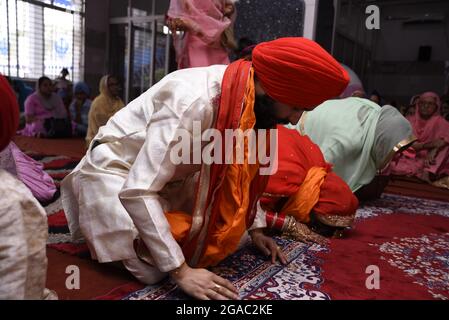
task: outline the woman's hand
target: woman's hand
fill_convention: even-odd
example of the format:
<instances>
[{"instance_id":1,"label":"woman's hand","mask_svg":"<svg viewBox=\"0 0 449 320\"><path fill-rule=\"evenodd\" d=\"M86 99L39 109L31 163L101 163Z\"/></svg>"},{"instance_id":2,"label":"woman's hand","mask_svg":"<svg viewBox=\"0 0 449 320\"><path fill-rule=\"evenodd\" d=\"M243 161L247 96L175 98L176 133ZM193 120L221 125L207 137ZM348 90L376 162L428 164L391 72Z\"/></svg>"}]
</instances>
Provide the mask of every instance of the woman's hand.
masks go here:
<instances>
[{"instance_id":1,"label":"woman's hand","mask_svg":"<svg viewBox=\"0 0 449 320\"><path fill-rule=\"evenodd\" d=\"M176 30L179 31L186 31L188 28L189 24L185 21L180 18L176 18L175 21Z\"/></svg>"},{"instance_id":2,"label":"woman's hand","mask_svg":"<svg viewBox=\"0 0 449 320\"><path fill-rule=\"evenodd\" d=\"M233 3L226 3L224 7L223 14L226 17L230 18L235 11L235 8Z\"/></svg>"},{"instance_id":3,"label":"woman's hand","mask_svg":"<svg viewBox=\"0 0 449 320\"><path fill-rule=\"evenodd\" d=\"M170 276L185 293L197 299L204 300L228 300L232 299L239 300L238 291L231 282L205 269L197 268L190 268L185 262L182 266L170 272Z\"/></svg>"},{"instance_id":4,"label":"woman's hand","mask_svg":"<svg viewBox=\"0 0 449 320\"><path fill-rule=\"evenodd\" d=\"M166 23L169 29L172 33L176 33L176 31L185 31L187 28L187 24L180 18L173 18L175 19L170 18L168 19L167 19Z\"/></svg>"},{"instance_id":5,"label":"woman's hand","mask_svg":"<svg viewBox=\"0 0 449 320\"><path fill-rule=\"evenodd\" d=\"M264 235L262 229L256 229L249 232L253 242L255 246L267 256L271 255L271 259L272 263L275 263L278 257L282 264L286 264L287 262L286 256L284 254L273 239Z\"/></svg>"},{"instance_id":6,"label":"woman's hand","mask_svg":"<svg viewBox=\"0 0 449 320\"><path fill-rule=\"evenodd\" d=\"M318 233L310 229L307 225L300 222L293 218L293 219L288 222L287 228L284 232L285 235L295 240L300 241L306 243L315 243L320 245L325 246L329 244L329 240L325 237Z\"/></svg>"}]
</instances>

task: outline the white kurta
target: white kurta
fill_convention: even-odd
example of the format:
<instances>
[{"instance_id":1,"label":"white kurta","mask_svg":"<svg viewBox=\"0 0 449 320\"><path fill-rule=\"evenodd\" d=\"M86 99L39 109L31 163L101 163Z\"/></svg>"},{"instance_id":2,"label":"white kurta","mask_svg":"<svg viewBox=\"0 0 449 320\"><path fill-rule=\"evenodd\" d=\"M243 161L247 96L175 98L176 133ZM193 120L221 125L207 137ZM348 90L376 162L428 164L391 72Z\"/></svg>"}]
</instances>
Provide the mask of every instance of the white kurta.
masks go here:
<instances>
[{"instance_id":1,"label":"white kurta","mask_svg":"<svg viewBox=\"0 0 449 320\"><path fill-rule=\"evenodd\" d=\"M77 167L62 183L62 203L68 219L70 231L75 238L85 237L93 257L102 262L133 259L137 257L132 243L138 235L149 249L155 267L162 272L170 271L180 266L184 261L182 250L171 234L170 227L164 212L172 210L192 211L194 196L194 174L199 171L201 165L185 164L175 165L169 160L170 151L173 146L177 129L186 129L193 139L193 121L201 121L202 132L206 129L213 127L219 105L221 85L226 66L217 65L209 67L179 70L167 76L150 89L113 116L99 131L91 145L96 141L103 143L89 151Z\"/></svg>"},{"instance_id":2,"label":"white kurta","mask_svg":"<svg viewBox=\"0 0 449 320\"><path fill-rule=\"evenodd\" d=\"M0 170L0 289L0 299L44 299L47 268L46 244L48 232L46 212L23 183L4 170Z\"/></svg>"},{"instance_id":3,"label":"white kurta","mask_svg":"<svg viewBox=\"0 0 449 320\"><path fill-rule=\"evenodd\" d=\"M136 258L133 242L138 234L148 248L158 270L165 272L178 267L184 262L184 257L179 246L172 236L164 211L175 210L191 211L194 197L193 174L200 169L200 165L174 165L169 158L177 128L187 129L193 136L192 121L201 121L203 131L213 126L218 108L222 80L226 66L218 65L209 67L180 70L169 75L116 114L99 131L93 142L99 140L102 144L89 151L77 167L62 183L62 201L72 234L76 238L84 236L94 257L101 262L106 262Z\"/></svg>"}]
</instances>

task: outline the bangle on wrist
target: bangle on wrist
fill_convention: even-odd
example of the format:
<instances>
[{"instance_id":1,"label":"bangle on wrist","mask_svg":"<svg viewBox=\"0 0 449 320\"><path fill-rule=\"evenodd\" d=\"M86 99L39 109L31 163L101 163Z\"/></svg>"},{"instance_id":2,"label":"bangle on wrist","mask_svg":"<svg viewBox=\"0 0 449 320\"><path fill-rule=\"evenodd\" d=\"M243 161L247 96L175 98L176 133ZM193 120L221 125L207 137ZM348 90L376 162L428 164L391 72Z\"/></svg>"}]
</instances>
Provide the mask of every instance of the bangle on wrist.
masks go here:
<instances>
[{"instance_id":1,"label":"bangle on wrist","mask_svg":"<svg viewBox=\"0 0 449 320\"><path fill-rule=\"evenodd\" d=\"M174 277L178 276L181 270L186 263L184 261L180 266L174 269L169 272L170 276L173 276L171 277L176 276Z\"/></svg>"}]
</instances>

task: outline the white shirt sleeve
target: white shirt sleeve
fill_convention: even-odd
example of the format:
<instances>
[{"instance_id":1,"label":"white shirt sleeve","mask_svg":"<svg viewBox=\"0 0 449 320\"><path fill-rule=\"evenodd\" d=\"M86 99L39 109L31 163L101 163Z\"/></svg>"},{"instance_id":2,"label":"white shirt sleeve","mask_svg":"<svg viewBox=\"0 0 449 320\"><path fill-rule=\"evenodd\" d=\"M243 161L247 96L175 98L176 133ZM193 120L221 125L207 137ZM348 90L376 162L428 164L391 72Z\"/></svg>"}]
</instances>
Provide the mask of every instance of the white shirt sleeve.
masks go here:
<instances>
[{"instance_id":1,"label":"white shirt sleeve","mask_svg":"<svg viewBox=\"0 0 449 320\"><path fill-rule=\"evenodd\" d=\"M25 185L5 171L0 170L0 200L0 299L41 299L44 292L47 270L46 244L48 235L47 218L45 211L39 204Z\"/></svg>"},{"instance_id":2,"label":"white shirt sleeve","mask_svg":"<svg viewBox=\"0 0 449 320\"><path fill-rule=\"evenodd\" d=\"M163 272L167 272L178 267L185 261L183 253L180 247L173 237L162 206L161 198L158 193L173 178L176 166L170 159L171 150L177 139L177 130L182 129L190 131L191 123L196 120L203 120L210 117L207 111L197 106L205 103L197 99L192 105L175 107L163 106L155 112L147 129L146 140L130 170L126 181L119 195L120 200L132 219L139 233L140 237L148 249L158 269ZM189 133L189 138L193 137Z\"/></svg>"},{"instance_id":3,"label":"white shirt sleeve","mask_svg":"<svg viewBox=\"0 0 449 320\"><path fill-rule=\"evenodd\" d=\"M130 215L138 231L141 238L149 250L158 268L164 272L177 268L184 262L184 257L180 247L174 239L160 202L158 192L170 181L174 174L175 166L170 160L170 144L173 140L180 121L173 114L165 119L151 123L147 131L146 140L129 172L128 177L119 195L120 200Z\"/></svg>"},{"instance_id":4,"label":"white shirt sleeve","mask_svg":"<svg viewBox=\"0 0 449 320\"><path fill-rule=\"evenodd\" d=\"M262 209L260 205L260 201L257 202L256 215L252 225L251 226L248 230L250 231L256 229L262 228L266 228L267 227L266 216L266 211Z\"/></svg>"}]
</instances>

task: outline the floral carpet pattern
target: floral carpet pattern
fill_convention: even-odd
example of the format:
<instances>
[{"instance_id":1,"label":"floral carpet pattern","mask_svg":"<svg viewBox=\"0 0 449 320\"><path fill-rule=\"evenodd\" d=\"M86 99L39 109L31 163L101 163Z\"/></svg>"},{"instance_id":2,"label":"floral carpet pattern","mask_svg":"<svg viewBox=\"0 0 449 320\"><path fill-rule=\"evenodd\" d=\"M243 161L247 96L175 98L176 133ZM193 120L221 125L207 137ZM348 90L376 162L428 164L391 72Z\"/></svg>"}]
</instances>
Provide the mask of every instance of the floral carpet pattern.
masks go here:
<instances>
[{"instance_id":1,"label":"floral carpet pattern","mask_svg":"<svg viewBox=\"0 0 449 320\"><path fill-rule=\"evenodd\" d=\"M401 270L414 279L414 283L427 288L433 297L437 299L449 300L449 233L444 234L434 234L424 235L420 237L412 237L396 239L390 242L386 242L379 246L379 249L382 254L381 259L388 261L389 264Z\"/></svg>"},{"instance_id":2,"label":"floral carpet pattern","mask_svg":"<svg viewBox=\"0 0 449 320\"><path fill-rule=\"evenodd\" d=\"M276 238L278 245L282 247L287 256L289 263L285 267L279 264L273 264L267 259L257 253L256 249L249 244L212 269L215 273L228 279L239 289L240 299L268 299L305 300L330 300L329 296L318 289L323 280L320 273L319 260L314 253L327 249L313 245L308 245L281 238ZM171 281L167 280L164 283L147 287L129 295L124 299L137 300L174 299L188 299Z\"/></svg>"}]
</instances>

